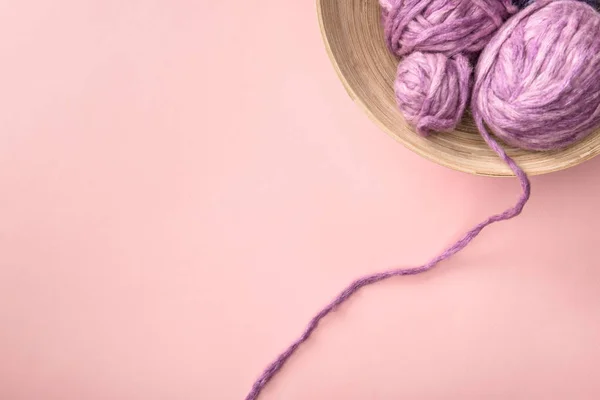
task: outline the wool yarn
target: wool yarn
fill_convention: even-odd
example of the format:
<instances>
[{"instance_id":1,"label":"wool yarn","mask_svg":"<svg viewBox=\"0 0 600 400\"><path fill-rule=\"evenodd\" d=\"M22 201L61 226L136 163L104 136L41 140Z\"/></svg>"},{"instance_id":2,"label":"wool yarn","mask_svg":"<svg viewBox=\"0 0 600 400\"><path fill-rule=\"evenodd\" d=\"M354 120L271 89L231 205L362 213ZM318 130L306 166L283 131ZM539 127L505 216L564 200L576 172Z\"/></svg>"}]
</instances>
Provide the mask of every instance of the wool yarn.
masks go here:
<instances>
[{"instance_id":1,"label":"wool yarn","mask_svg":"<svg viewBox=\"0 0 600 400\"><path fill-rule=\"evenodd\" d=\"M406 55L415 51L426 52L438 52L450 56L460 53L476 53L482 50L495 32L511 14L517 10L511 0L380 0L385 22L384 26L385 40L390 51L399 56Z\"/></svg>"},{"instance_id":2,"label":"wool yarn","mask_svg":"<svg viewBox=\"0 0 600 400\"><path fill-rule=\"evenodd\" d=\"M412 268L400 268L379 272L356 279L311 319L303 333L268 366L255 382L245 400L256 400L265 387L303 343L307 341L324 318L337 309L354 294L362 288L394 277L424 273L468 246L487 226L516 217L522 212L530 196L530 181L526 174L503 149L487 129L486 125L502 139L522 148L551 149L561 148L582 138L600 125L600 16L589 5L573 0L537 0L514 16L494 37L481 55L476 69L472 103L474 119L484 140L510 168L519 180L522 192L514 206L499 214L493 215L471 229L455 243L425 264ZM420 72L413 72L414 76L407 73L408 82L420 82ZM414 59L435 63L427 56L413 55Z\"/></svg>"},{"instance_id":3,"label":"wool yarn","mask_svg":"<svg viewBox=\"0 0 600 400\"><path fill-rule=\"evenodd\" d=\"M414 52L405 57L398 65L394 89L397 103L407 122L416 129L417 133L423 136L427 136L433 131L443 132L454 130L465 110L470 93L472 70L469 60L461 54L450 57L440 53L428 53Z\"/></svg>"},{"instance_id":4,"label":"wool yarn","mask_svg":"<svg viewBox=\"0 0 600 400\"><path fill-rule=\"evenodd\" d=\"M551 150L560 149L584 138L600 125L600 14L587 4L572 0L539 0L525 8L503 26L482 53L476 68L472 102L473 115L480 120L480 130L484 129L482 122L507 144L529 150Z\"/></svg>"},{"instance_id":5,"label":"wool yarn","mask_svg":"<svg viewBox=\"0 0 600 400\"><path fill-rule=\"evenodd\" d=\"M530 196L530 183L527 176L493 139L487 132L482 132L483 137L488 143L509 166L518 177L521 183L522 192L516 204L502 213L491 216L468 231L464 236L444 251L423 265L411 268L399 268L375 273L358 278L337 295L332 301L317 313L310 321L302 334L270 364L265 369L254 383L245 400L257 400L261 392L282 368L302 344L309 339L324 318L337 309L353 295L364 287L395 277L421 274L434 268L441 262L451 257L466 247L489 225L514 218L521 213Z\"/></svg>"},{"instance_id":6,"label":"wool yarn","mask_svg":"<svg viewBox=\"0 0 600 400\"><path fill-rule=\"evenodd\" d=\"M514 2L519 8L523 8L529 5L535 1L536 0L514 0ZM586 3L594 7L595 9L600 10L600 0L578 0Z\"/></svg>"},{"instance_id":7,"label":"wool yarn","mask_svg":"<svg viewBox=\"0 0 600 400\"><path fill-rule=\"evenodd\" d=\"M433 132L449 132L454 130L463 116L470 92L471 74L470 58L474 58L491 38L493 34L509 16L518 9L509 0L379 0L382 10L385 39L389 49L397 55L405 57L399 62L394 88L398 107L408 124L420 135L426 136Z\"/></svg>"}]
</instances>

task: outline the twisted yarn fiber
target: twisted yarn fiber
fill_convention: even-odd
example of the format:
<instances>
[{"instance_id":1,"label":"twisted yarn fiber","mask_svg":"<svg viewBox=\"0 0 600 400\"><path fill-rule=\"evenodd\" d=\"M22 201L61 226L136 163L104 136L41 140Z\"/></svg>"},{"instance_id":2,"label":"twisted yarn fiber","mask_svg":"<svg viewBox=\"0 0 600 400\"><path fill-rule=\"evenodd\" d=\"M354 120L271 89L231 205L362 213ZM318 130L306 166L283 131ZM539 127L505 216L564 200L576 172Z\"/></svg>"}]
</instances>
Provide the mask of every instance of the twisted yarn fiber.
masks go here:
<instances>
[{"instance_id":1,"label":"twisted yarn fiber","mask_svg":"<svg viewBox=\"0 0 600 400\"><path fill-rule=\"evenodd\" d=\"M508 0L379 0L382 9L385 40L390 51L399 56L404 56L398 66L394 88L398 107L408 124L414 128L419 135L428 136L432 131L447 132L454 130L462 117L469 99L472 73L470 62L488 42L494 33L510 15L518 9Z\"/></svg>"},{"instance_id":2,"label":"twisted yarn fiber","mask_svg":"<svg viewBox=\"0 0 600 400\"><path fill-rule=\"evenodd\" d=\"M245 400L256 400L265 387L303 343L308 340L323 319L338 308L361 288L393 277L423 273L462 250L489 225L519 216L530 196L530 183L526 174L506 153L486 129L486 124L505 140L527 148L558 148L581 138L600 125L600 18L589 5L571 0L538 0L517 14L497 34L482 54L476 71L472 107L475 121L485 141L511 169L520 181L522 192L516 204L502 213L490 217L474 227L455 243L425 264L412 268L398 268L361 277L350 284L311 320L303 333L266 368L254 384ZM419 71L406 79L418 81Z\"/></svg>"},{"instance_id":3,"label":"twisted yarn fiber","mask_svg":"<svg viewBox=\"0 0 600 400\"><path fill-rule=\"evenodd\" d=\"M484 228L494 223L514 218L521 213L530 196L530 183L528 178L521 168L517 165L493 139L485 130L482 135L488 144L509 166L519 179L522 187L522 193L516 205L499 214L490 217L467 232L463 237L430 261L420 266L412 268L399 268L372 274L357 279L348 286L316 315L311 320L302 334L265 369L261 375L255 382L245 400L256 400L262 391L303 343L307 341L325 317L337 309L353 295L363 287L395 277L420 274L430 270L443 261L451 257L463 249L474 239L479 235Z\"/></svg>"},{"instance_id":4,"label":"twisted yarn fiber","mask_svg":"<svg viewBox=\"0 0 600 400\"><path fill-rule=\"evenodd\" d=\"M596 129L600 123L600 14L587 4L572 0L538 0L521 11L502 28L482 53L476 69L472 103L473 113L476 118L483 121L496 135L509 145L530 150L552 150L562 148L582 139Z\"/></svg>"}]
</instances>

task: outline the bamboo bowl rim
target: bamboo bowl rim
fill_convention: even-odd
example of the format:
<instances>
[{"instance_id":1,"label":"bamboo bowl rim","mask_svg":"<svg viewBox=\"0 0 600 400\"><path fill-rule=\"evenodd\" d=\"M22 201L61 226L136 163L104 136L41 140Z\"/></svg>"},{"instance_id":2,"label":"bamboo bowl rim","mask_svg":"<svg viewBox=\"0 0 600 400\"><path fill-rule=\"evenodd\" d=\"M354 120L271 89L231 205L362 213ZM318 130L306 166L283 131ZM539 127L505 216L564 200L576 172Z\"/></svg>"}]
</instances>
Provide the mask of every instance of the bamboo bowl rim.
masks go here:
<instances>
[{"instance_id":1,"label":"bamboo bowl rim","mask_svg":"<svg viewBox=\"0 0 600 400\"><path fill-rule=\"evenodd\" d=\"M515 175L510 169L487 145L478 132L468 111L454 133L434 134L426 138L420 137L408 126L396 106L393 91L393 81L398 60L389 52L384 42L380 10L378 0L316 0L318 21L325 48L334 69L348 94L378 127L409 149L428 160L451 169L476 175L495 177L509 177ZM539 152L527 151L503 145L508 155L515 160L528 175L541 175L566 169L580 164L600 154L600 132L595 132L583 140L565 149L555 151Z\"/></svg>"}]
</instances>

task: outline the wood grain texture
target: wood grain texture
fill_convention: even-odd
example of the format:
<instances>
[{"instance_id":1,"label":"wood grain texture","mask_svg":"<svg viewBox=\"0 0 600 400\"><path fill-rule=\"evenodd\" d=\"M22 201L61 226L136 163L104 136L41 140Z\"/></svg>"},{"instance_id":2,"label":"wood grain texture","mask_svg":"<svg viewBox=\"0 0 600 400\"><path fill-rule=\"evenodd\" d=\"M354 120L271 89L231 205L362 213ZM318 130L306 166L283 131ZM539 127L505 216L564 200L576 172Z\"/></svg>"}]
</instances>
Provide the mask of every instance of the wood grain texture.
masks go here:
<instances>
[{"instance_id":1,"label":"wood grain texture","mask_svg":"<svg viewBox=\"0 0 600 400\"><path fill-rule=\"evenodd\" d=\"M335 69L351 98L358 103L378 126L408 148L431 161L456 170L473 174L497 177L513 176L512 172L487 145L479 134L469 113L463 119L455 132L440 134L434 134L426 138L420 137L406 123L396 105L393 90L393 83L398 60L390 53L385 45L381 20L381 11L377 0L317 0L317 12L325 46ZM504 146L510 156L530 175L540 175L569 168L590 159L600 153L600 134L594 133L582 141L565 149L547 152L532 152Z\"/></svg>"}]
</instances>

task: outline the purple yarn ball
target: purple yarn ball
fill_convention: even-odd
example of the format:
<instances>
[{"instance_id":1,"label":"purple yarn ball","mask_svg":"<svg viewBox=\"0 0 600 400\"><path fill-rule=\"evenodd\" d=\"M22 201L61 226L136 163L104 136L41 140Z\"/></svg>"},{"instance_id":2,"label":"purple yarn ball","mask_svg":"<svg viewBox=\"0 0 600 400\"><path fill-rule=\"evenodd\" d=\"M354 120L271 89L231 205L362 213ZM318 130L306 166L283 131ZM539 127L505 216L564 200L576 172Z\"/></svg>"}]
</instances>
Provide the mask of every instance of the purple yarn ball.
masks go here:
<instances>
[{"instance_id":1,"label":"purple yarn ball","mask_svg":"<svg viewBox=\"0 0 600 400\"><path fill-rule=\"evenodd\" d=\"M416 51L425 52L439 52L450 56L460 53L476 53L482 50L496 31L510 15L518 10L511 0L380 0L385 22L384 27L387 46L395 55L402 56Z\"/></svg>"},{"instance_id":2,"label":"purple yarn ball","mask_svg":"<svg viewBox=\"0 0 600 400\"><path fill-rule=\"evenodd\" d=\"M510 19L499 31L481 54L476 69L472 102L473 114L476 121L483 122L500 138L507 144L529 150L550 150L563 148L585 137L600 126L600 14L586 4L572 0L537 0Z\"/></svg>"},{"instance_id":3,"label":"purple yarn ball","mask_svg":"<svg viewBox=\"0 0 600 400\"><path fill-rule=\"evenodd\" d=\"M407 122L416 129L417 133L423 136L429 135L432 131L443 132L451 131L455 128L464 112L470 94L472 69L469 60L464 56L460 54L449 58L441 53L428 53L414 52L404 58L398 65L397 76L394 86L397 104Z\"/></svg>"},{"instance_id":4,"label":"purple yarn ball","mask_svg":"<svg viewBox=\"0 0 600 400\"><path fill-rule=\"evenodd\" d=\"M424 136L429 135L432 131L447 132L454 130L462 118L468 99L468 95L471 85L471 72L470 59L474 59L507 19L519 9L510 0L380 0L386 44L395 55L406 57L399 64L394 87L398 106L408 124L420 134Z\"/></svg>"}]
</instances>

